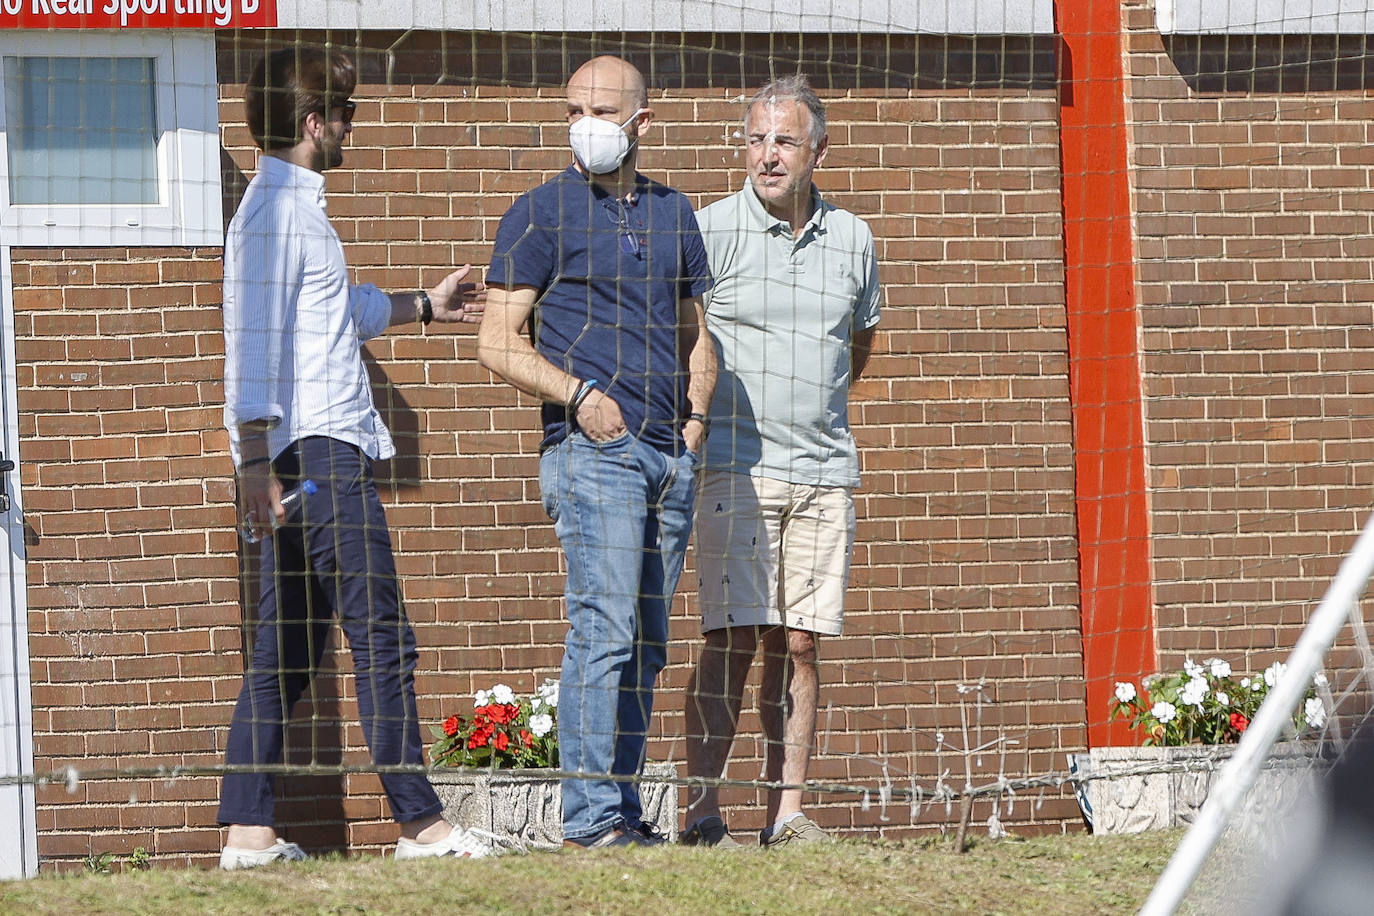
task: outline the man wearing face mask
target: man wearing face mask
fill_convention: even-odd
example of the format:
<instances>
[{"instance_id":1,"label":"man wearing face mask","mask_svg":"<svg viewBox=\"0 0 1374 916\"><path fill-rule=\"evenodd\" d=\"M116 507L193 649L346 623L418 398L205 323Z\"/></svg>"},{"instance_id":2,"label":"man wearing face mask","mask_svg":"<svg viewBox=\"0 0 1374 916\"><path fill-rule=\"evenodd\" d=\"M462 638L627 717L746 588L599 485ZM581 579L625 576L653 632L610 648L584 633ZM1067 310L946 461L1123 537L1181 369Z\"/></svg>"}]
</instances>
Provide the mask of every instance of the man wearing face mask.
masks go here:
<instances>
[{"instance_id":1,"label":"man wearing face mask","mask_svg":"<svg viewBox=\"0 0 1374 916\"><path fill-rule=\"evenodd\" d=\"M707 298L707 327L719 345L721 385L709 414L714 427L705 458L697 533L697 560L705 642L691 685L686 714L688 773L706 779L723 776L749 670L759 647L764 657L759 695L767 780L795 786L805 783L814 739L818 693L817 638L840 633L855 525L852 489L859 484L858 455L846 416L849 389L866 365L879 317L882 296L871 232L861 219L823 200L811 180L828 149L824 108L803 76L775 80L752 97L745 116L748 181L740 192L702 210L701 223L716 284ZM763 847L826 840L821 828L802 813L800 788L769 791ZM690 789L685 844L737 847L721 818L714 786Z\"/></svg>"},{"instance_id":2,"label":"man wearing face mask","mask_svg":"<svg viewBox=\"0 0 1374 916\"><path fill-rule=\"evenodd\" d=\"M701 297L711 284L706 254L691 207L684 196L635 172L638 144L653 122L642 75L625 60L603 55L578 68L567 84L567 116L574 161L564 172L518 199L501 220L488 277L489 298L479 337L479 361L498 376L544 402L539 488L567 559L566 605L569 622L560 684L559 729L561 767L589 776L564 780L562 790L565 845L574 848L657 844L663 839L643 823L637 783L610 778L638 774L643 764L654 682L666 661L669 607L682 567L693 515L694 483L715 376L715 352L705 331Z\"/></svg>"}]
</instances>

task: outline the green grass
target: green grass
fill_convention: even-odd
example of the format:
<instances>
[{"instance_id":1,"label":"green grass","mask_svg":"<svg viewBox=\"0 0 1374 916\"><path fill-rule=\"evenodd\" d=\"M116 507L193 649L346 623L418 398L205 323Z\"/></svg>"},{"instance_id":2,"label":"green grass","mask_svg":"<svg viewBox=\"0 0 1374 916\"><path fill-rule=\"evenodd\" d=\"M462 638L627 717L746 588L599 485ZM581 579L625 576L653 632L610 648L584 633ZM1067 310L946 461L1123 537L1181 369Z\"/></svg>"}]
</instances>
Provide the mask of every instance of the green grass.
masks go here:
<instances>
[{"instance_id":1,"label":"green grass","mask_svg":"<svg viewBox=\"0 0 1374 916\"><path fill-rule=\"evenodd\" d=\"M178 869L42 877L29 881L0 884L0 913L177 914L602 913L687 914L805 913L930 914L1040 914L1062 916L1132 913L1141 905L1180 837L1180 830L1121 837L1063 836L978 842L966 855L955 854L950 840L844 841L824 847L735 852L675 847L572 853L539 853L478 861L457 860L396 862L375 858L316 860L240 873Z\"/></svg>"}]
</instances>

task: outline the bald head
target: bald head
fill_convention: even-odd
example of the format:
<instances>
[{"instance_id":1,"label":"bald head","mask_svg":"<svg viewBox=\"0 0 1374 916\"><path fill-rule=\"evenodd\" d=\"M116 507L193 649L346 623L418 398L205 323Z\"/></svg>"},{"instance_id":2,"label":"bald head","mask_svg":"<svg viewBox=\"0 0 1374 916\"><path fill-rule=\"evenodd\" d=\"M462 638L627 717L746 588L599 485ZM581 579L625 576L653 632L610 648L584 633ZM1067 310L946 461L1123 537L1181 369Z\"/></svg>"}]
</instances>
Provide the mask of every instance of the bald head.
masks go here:
<instances>
[{"instance_id":1,"label":"bald head","mask_svg":"<svg viewBox=\"0 0 1374 916\"><path fill-rule=\"evenodd\" d=\"M647 91L643 76L638 69L628 62L615 56L603 55L586 62L573 74L568 83L569 113L576 100L579 114L610 114L622 113L622 120L638 109L647 107Z\"/></svg>"}]
</instances>

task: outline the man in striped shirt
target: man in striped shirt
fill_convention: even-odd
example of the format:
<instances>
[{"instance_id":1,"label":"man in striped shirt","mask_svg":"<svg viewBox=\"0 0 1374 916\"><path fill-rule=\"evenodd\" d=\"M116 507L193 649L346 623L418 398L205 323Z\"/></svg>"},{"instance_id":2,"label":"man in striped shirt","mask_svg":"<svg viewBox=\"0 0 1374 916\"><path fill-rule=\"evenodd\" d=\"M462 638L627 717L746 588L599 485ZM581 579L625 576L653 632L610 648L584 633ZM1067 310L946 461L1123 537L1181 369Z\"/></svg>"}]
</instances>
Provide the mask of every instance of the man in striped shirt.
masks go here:
<instances>
[{"instance_id":1,"label":"man in striped shirt","mask_svg":"<svg viewBox=\"0 0 1374 916\"><path fill-rule=\"evenodd\" d=\"M291 708L310 681L327 643L330 617L337 615L353 652L359 717L375 763L387 765L423 763L413 684L416 651L413 633L401 608L389 531L372 475L372 464L396 453L389 434L374 404L360 344L398 323L478 322L483 309L482 295L461 267L428 291L387 294L372 285L350 285L341 242L326 216L323 171L340 165L354 110L355 69L349 57L316 49L290 48L270 53L251 74L244 97L248 125L264 156L229 229L225 250L224 304L226 421L246 534L260 541L260 601L255 643L231 725L225 761L237 769L223 777L219 822L229 827L220 867L238 869L306 857L300 847L276 836L272 774L252 771L253 765L280 763ZM440 802L423 774L391 772L380 777L402 834L395 857L484 856L490 847L442 819ZM281 504L287 490L297 492L288 513Z\"/></svg>"}]
</instances>

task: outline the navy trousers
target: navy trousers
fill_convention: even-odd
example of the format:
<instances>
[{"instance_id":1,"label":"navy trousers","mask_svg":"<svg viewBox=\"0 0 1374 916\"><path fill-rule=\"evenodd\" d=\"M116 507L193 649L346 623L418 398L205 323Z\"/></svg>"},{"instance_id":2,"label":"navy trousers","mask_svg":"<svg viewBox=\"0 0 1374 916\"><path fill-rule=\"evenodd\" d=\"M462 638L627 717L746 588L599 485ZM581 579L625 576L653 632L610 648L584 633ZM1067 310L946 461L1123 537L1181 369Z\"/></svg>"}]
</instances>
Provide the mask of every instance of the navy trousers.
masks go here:
<instances>
[{"instance_id":1,"label":"navy trousers","mask_svg":"<svg viewBox=\"0 0 1374 916\"><path fill-rule=\"evenodd\" d=\"M308 685L321 660L332 618L337 617L349 644L354 663L358 713L375 764L422 764L423 756L413 682L417 654L413 632L401 609L389 532L367 456L350 443L315 436L295 442L274 461L274 471L287 491L309 478L319 487L288 514L287 523L261 544L259 619L252 659L241 688L228 737L227 765L276 764L282 760L285 731L291 709ZM219 823L269 826L274 823L274 776L262 773L232 773L223 777ZM443 806L422 774L382 774L381 779L396 820L405 823L438 814Z\"/></svg>"}]
</instances>

